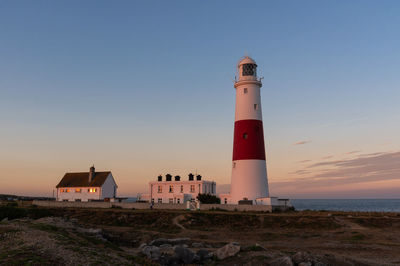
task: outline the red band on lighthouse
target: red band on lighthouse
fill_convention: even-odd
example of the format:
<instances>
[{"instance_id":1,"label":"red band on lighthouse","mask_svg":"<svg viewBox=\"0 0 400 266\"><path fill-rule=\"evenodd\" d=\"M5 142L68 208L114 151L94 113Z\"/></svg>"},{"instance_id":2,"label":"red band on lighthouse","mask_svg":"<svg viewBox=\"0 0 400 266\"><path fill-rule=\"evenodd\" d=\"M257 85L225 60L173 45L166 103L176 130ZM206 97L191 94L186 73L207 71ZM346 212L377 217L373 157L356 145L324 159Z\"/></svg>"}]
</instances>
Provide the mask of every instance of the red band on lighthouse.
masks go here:
<instances>
[{"instance_id":1,"label":"red band on lighthouse","mask_svg":"<svg viewBox=\"0 0 400 266\"><path fill-rule=\"evenodd\" d=\"M258 120L240 120L235 122L234 130L233 161L240 160L252 159L265 160L264 136L263 135L263 126L262 121Z\"/></svg>"}]
</instances>

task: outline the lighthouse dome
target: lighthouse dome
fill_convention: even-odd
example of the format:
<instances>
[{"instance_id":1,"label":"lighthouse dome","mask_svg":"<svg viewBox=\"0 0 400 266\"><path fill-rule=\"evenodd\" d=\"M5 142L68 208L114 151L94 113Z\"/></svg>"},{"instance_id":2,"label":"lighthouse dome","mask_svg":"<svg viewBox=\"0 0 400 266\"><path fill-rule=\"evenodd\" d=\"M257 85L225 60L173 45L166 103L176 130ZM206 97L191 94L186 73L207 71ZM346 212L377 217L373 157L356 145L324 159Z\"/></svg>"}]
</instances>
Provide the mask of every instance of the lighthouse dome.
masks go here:
<instances>
[{"instance_id":1,"label":"lighthouse dome","mask_svg":"<svg viewBox=\"0 0 400 266\"><path fill-rule=\"evenodd\" d=\"M238 67L244 64L253 64L257 66L256 62L255 61L255 60L248 56L243 57L240 61L239 60Z\"/></svg>"}]
</instances>

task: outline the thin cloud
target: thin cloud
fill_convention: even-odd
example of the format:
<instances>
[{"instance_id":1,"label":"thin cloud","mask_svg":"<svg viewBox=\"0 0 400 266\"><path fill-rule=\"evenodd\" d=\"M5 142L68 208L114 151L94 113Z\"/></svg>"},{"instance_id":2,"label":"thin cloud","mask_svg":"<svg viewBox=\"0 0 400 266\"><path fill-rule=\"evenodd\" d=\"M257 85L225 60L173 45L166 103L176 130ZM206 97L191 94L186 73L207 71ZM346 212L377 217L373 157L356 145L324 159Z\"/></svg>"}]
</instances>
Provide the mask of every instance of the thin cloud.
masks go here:
<instances>
[{"instance_id":1,"label":"thin cloud","mask_svg":"<svg viewBox=\"0 0 400 266\"><path fill-rule=\"evenodd\" d=\"M312 142L308 140L302 140L304 141L299 141L295 143L292 144L294 145L302 145Z\"/></svg>"},{"instance_id":2,"label":"thin cloud","mask_svg":"<svg viewBox=\"0 0 400 266\"><path fill-rule=\"evenodd\" d=\"M331 155L330 155L328 156L321 157L321 159L325 160L328 159L335 157Z\"/></svg>"},{"instance_id":3,"label":"thin cloud","mask_svg":"<svg viewBox=\"0 0 400 266\"><path fill-rule=\"evenodd\" d=\"M323 162L319 162L306 167L305 169L301 169L291 173L291 174L295 174L303 176L292 181L277 182L277 186L293 186L295 183L297 187L307 188L312 187L327 187L334 185L353 184L378 181L391 180L400 179L400 151L394 152L383 152L359 155L355 158L340 160L334 160Z\"/></svg>"},{"instance_id":4,"label":"thin cloud","mask_svg":"<svg viewBox=\"0 0 400 266\"><path fill-rule=\"evenodd\" d=\"M310 160L304 160L300 161L297 161L297 163L304 163L312 161Z\"/></svg>"},{"instance_id":5,"label":"thin cloud","mask_svg":"<svg viewBox=\"0 0 400 266\"><path fill-rule=\"evenodd\" d=\"M351 151L344 153L347 155L349 155L358 153L362 152L359 150L354 150L356 151Z\"/></svg>"}]
</instances>

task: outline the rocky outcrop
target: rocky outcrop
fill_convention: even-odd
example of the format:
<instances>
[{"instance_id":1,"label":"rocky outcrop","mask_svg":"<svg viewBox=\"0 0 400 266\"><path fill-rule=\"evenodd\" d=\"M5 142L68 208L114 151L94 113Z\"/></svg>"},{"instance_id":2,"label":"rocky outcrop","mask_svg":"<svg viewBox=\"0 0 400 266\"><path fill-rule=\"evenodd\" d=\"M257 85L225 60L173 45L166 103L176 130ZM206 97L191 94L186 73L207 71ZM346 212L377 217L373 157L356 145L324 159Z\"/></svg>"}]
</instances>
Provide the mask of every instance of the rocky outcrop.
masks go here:
<instances>
[{"instance_id":1,"label":"rocky outcrop","mask_svg":"<svg viewBox=\"0 0 400 266\"><path fill-rule=\"evenodd\" d=\"M236 255L240 250L240 245L237 244L239 243L233 243L230 243L220 248L216 251L216 255L218 259L222 260L229 257Z\"/></svg>"}]
</instances>

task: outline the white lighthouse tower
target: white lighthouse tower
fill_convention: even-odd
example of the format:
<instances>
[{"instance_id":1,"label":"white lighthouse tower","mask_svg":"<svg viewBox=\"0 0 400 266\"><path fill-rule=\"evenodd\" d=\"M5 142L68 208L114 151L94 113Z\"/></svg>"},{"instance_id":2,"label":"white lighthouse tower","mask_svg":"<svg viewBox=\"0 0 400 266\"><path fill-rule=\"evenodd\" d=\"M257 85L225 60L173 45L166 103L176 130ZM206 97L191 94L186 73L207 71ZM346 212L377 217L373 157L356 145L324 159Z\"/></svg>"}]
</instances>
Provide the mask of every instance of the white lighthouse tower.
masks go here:
<instances>
[{"instance_id":1,"label":"white lighthouse tower","mask_svg":"<svg viewBox=\"0 0 400 266\"><path fill-rule=\"evenodd\" d=\"M252 201L252 204L266 204L266 201L269 196L264 141L260 92L262 85L261 80L257 75L257 63L251 58L246 56L237 64L238 78L235 82L234 86L236 90L236 102L234 132L231 185L230 197L226 200L231 204L237 204L242 200Z\"/></svg>"}]
</instances>

